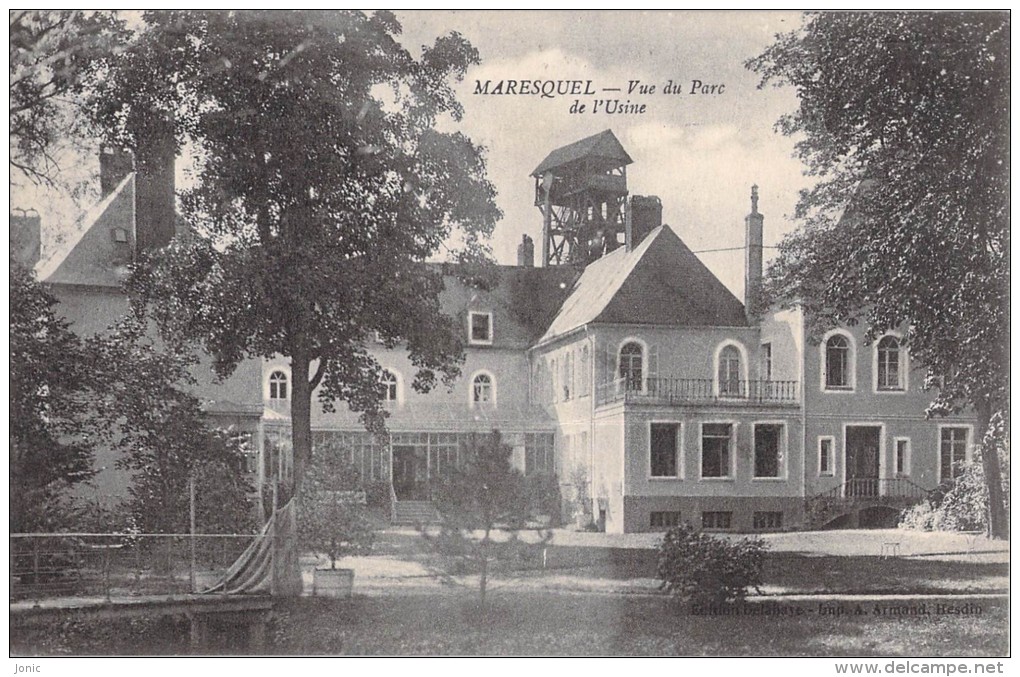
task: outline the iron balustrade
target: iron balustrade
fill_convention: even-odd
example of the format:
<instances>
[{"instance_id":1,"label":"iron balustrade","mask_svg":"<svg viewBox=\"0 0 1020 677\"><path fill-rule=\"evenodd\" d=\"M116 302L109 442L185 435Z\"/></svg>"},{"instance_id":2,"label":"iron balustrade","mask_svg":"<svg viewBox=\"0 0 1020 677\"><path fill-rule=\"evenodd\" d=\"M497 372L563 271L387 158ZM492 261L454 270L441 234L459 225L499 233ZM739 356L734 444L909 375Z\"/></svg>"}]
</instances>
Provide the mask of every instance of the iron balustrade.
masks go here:
<instances>
[{"instance_id":1,"label":"iron balustrade","mask_svg":"<svg viewBox=\"0 0 1020 677\"><path fill-rule=\"evenodd\" d=\"M857 499L902 498L919 500L926 497L930 491L906 478L850 478L843 483L827 491L816 495L816 499L836 498Z\"/></svg>"},{"instance_id":2,"label":"iron balustrade","mask_svg":"<svg viewBox=\"0 0 1020 677\"><path fill-rule=\"evenodd\" d=\"M619 378L596 387L596 400L599 405L623 401L629 403L681 404L704 403L767 404L795 404L799 402L798 381L744 380L715 381L711 379L694 379L664 377L639 379Z\"/></svg>"},{"instance_id":3,"label":"iron balustrade","mask_svg":"<svg viewBox=\"0 0 1020 677\"><path fill-rule=\"evenodd\" d=\"M202 592L218 580L258 535L252 534L181 534L77 533L23 533L10 535L10 600L33 600L70 596L101 596L108 600L114 597L180 595Z\"/></svg>"}]
</instances>

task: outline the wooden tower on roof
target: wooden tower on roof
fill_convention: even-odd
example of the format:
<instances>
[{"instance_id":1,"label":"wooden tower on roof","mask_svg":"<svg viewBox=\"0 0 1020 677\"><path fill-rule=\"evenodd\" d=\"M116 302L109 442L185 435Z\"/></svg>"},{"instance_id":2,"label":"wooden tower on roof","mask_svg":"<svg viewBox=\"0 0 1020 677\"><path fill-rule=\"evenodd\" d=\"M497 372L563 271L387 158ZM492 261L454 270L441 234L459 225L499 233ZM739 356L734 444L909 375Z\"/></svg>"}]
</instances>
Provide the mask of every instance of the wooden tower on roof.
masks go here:
<instances>
[{"instance_id":1,"label":"wooden tower on roof","mask_svg":"<svg viewBox=\"0 0 1020 677\"><path fill-rule=\"evenodd\" d=\"M543 214L542 265L586 265L629 241L628 234L626 166L634 162L610 129L551 151L532 173L537 185L535 203Z\"/></svg>"}]
</instances>

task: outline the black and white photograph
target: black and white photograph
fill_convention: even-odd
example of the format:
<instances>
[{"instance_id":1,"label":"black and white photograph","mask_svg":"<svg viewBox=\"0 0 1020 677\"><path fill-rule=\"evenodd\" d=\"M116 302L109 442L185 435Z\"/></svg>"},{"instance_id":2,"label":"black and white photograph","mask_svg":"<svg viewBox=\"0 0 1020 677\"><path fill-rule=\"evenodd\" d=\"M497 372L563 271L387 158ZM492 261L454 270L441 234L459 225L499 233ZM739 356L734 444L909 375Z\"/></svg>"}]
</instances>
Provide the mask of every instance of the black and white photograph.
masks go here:
<instances>
[{"instance_id":1,"label":"black and white photograph","mask_svg":"<svg viewBox=\"0 0 1020 677\"><path fill-rule=\"evenodd\" d=\"M1010 666L1010 11L9 10L9 674L230 669L223 657L709 657L658 669L750 668L731 659L769 656L793 674L1004 674Z\"/></svg>"}]
</instances>

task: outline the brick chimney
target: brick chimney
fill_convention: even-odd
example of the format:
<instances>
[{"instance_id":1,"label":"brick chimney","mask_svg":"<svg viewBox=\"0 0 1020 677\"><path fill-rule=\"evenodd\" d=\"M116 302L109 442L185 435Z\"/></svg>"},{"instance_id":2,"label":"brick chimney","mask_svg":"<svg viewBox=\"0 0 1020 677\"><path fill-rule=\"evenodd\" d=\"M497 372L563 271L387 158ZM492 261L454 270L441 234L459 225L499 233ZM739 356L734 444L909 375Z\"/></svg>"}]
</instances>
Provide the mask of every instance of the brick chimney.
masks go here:
<instances>
[{"instance_id":1,"label":"brick chimney","mask_svg":"<svg viewBox=\"0 0 1020 677\"><path fill-rule=\"evenodd\" d=\"M10 257L27 268L32 269L40 259L41 253L41 217L35 209L24 210L15 208L9 215L10 223Z\"/></svg>"},{"instance_id":2,"label":"brick chimney","mask_svg":"<svg viewBox=\"0 0 1020 677\"><path fill-rule=\"evenodd\" d=\"M136 217L135 222L136 246L139 251L163 247L170 243L176 231L175 180L174 166L177 149L171 120L164 133L151 133L139 141L135 153L135 165Z\"/></svg>"},{"instance_id":3,"label":"brick chimney","mask_svg":"<svg viewBox=\"0 0 1020 677\"><path fill-rule=\"evenodd\" d=\"M658 196L645 196L635 195L630 198L629 212L630 216L630 236L632 241L629 249L636 247L646 238L649 233L662 225L662 202Z\"/></svg>"},{"instance_id":4,"label":"brick chimney","mask_svg":"<svg viewBox=\"0 0 1020 677\"><path fill-rule=\"evenodd\" d=\"M101 199L109 195L121 182L127 175L134 171L132 154L128 150L102 146L100 150L100 177Z\"/></svg>"},{"instance_id":5,"label":"brick chimney","mask_svg":"<svg viewBox=\"0 0 1020 677\"><path fill-rule=\"evenodd\" d=\"M745 229L746 233L745 248L745 283L744 300L745 310L750 311L762 283L763 261L763 215L758 212L758 185L753 185L751 189L751 211L745 218Z\"/></svg>"},{"instance_id":6,"label":"brick chimney","mask_svg":"<svg viewBox=\"0 0 1020 677\"><path fill-rule=\"evenodd\" d=\"M533 239L524 233L522 240L517 249L517 265L524 267L534 267L535 263L535 248Z\"/></svg>"}]
</instances>

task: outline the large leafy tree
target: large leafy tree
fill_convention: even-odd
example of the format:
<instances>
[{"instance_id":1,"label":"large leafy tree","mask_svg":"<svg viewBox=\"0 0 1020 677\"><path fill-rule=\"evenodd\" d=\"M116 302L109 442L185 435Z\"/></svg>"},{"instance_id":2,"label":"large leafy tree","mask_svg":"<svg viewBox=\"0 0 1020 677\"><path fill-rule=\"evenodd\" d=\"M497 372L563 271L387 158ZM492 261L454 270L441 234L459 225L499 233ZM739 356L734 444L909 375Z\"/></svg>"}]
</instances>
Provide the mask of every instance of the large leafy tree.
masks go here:
<instances>
[{"instance_id":1,"label":"large leafy tree","mask_svg":"<svg viewBox=\"0 0 1020 677\"><path fill-rule=\"evenodd\" d=\"M66 525L69 515L65 501L67 489L93 476L93 445L103 436L104 430L90 413L96 385L91 361L82 341L53 310L57 300L38 284L30 272L11 259L9 276L10 324L10 425L9 468L11 531L40 531Z\"/></svg>"},{"instance_id":2,"label":"large leafy tree","mask_svg":"<svg viewBox=\"0 0 1020 677\"><path fill-rule=\"evenodd\" d=\"M57 182L60 172L55 149L75 126L76 101L89 78L123 47L128 34L122 21L113 13L70 10L12 10L9 15L10 31L9 53L10 65L9 100L11 183L24 179L33 183L51 185Z\"/></svg>"},{"instance_id":3,"label":"large leafy tree","mask_svg":"<svg viewBox=\"0 0 1020 677\"><path fill-rule=\"evenodd\" d=\"M767 83L796 87L800 108L779 120L778 129L797 138L797 153L819 181L802 195L795 213L802 225L780 245L779 255L769 271L765 292L768 299L802 303L814 333L837 323L863 323L870 339L892 328L905 328L911 357L928 369L928 386L937 385L929 413L938 414L972 408L978 419L978 440L988 452L981 455L989 496L989 532L998 538L1008 535L998 463L986 431L991 421L1006 422L1009 410L1009 64L1010 24L1008 13L825 13L809 15L800 29L780 36L763 54L747 63Z\"/></svg>"},{"instance_id":4,"label":"large leafy tree","mask_svg":"<svg viewBox=\"0 0 1020 677\"><path fill-rule=\"evenodd\" d=\"M459 338L437 303L442 279L424 263L457 230L468 250L478 251L499 215L480 149L462 134L436 131L444 118L459 120L462 111L451 86L479 56L457 33L442 37L415 57L396 41L401 27L391 13L329 12L223 12L153 13L146 16L148 28L99 84L95 115L112 137L133 148L153 137L193 141L200 153L196 186L182 200L193 236L155 254L136 276L132 287L141 301L151 301L153 316L168 340L200 340L222 374L229 374L242 359L285 355L292 370L291 413L297 482L311 458L310 411L315 389L325 409L343 399L373 427L381 421L379 378L381 371L365 345L377 331L391 347L401 342L418 369L413 386L423 391L456 376L462 352Z\"/></svg>"}]
</instances>

